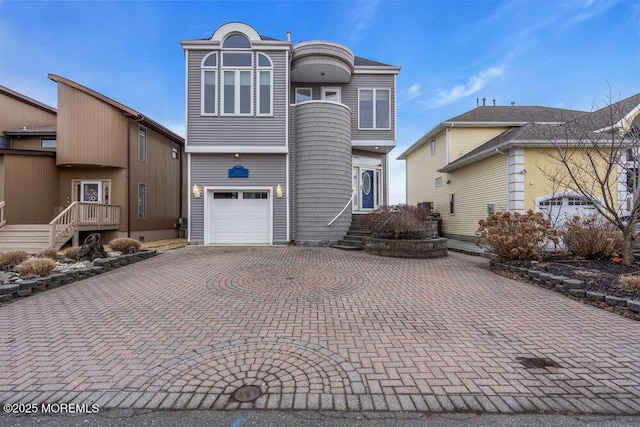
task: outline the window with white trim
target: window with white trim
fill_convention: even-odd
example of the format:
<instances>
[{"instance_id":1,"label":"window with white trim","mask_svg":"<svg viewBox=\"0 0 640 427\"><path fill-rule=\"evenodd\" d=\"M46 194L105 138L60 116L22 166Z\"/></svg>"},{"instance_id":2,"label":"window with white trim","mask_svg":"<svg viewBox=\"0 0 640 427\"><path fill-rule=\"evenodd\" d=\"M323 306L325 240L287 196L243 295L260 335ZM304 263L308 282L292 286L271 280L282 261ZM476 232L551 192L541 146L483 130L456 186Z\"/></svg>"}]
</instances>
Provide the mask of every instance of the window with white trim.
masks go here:
<instances>
[{"instance_id":1,"label":"window with white trim","mask_svg":"<svg viewBox=\"0 0 640 427\"><path fill-rule=\"evenodd\" d=\"M375 129L390 129L390 125L391 119L390 115L391 111L390 100L390 89L358 89L358 128L362 130Z\"/></svg>"},{"instance_id":2,"label":"window with white trim","mask_svg":"<svg viewBox=\"0 0 640 427\"><path fill-rule=\"evenodd\" d=\"M296 88L295 91L295 103L300 103L313 100L312 99L312 89L310 88Z\"/></svg>"},{"instance_id":3,"label":"window with white trim","mask_svg":"<svg viewBox=\"0 0 640 427\"><path fill-rule=\"evenodd\" d=\"M248 38L241 34L232 34L225 39L222 45L223 49L233 49L238 51L221 52L221 64L222 82L221 86L222 112L223 115L250 115L254 112L252 111L253 75L253 53L247 50L251 50L251 44Z\"/></svg>"},{"instance_id":4,"label":"window with white trim","mask_svg":"<svg viewBox=\"0 0 640 427\"><path fill-rule=\"evenodd\" d=\"M217 53L211 53L204 58L202 64L202 75L201 79L202 83L202 102L201 111L203 115L215 115L217 112L217 60L218 56Z\"/></svg>"},{"instance_id":5,"label":"window with white trim","mask_svg":"<svg viewBox=\"0 0 640 427\"><path fill-rule=\"evenodd\" d=\"M272 62L266 54L258 53L257 58L258 87L257 94L257 115L271 115L273 110L273 67Z\"/></svg>"},{"instance_id":6,"label":"window with white trim","mask_svg":"<svg viewBox=\"0 0 640 427\"><path fill-rule=\"evenodd\" d=\"M180 146L176 144L172 144L172 147L171 156L173 160L180 160Z\"/></svg>"},{"instance_id":7,"label":"window with white trim","mask_svg":"<svg viewBox=\"0 0 640 427\"><path fill-rule=\"evenodd\" d=\"M147 137L146 128L142 126L139 126L138 145L138 160L144 162L146 162L147 158L146 151L147 141Z\"/></svg>"},{"instance_id":8,"label":"window with white trim","mask_svg":"<svg viewBox=\"0 0 640 427\"><path fill-rule=\"evenodd\" d=\"M432 156L435 155L436 151L436 144L435 139L431 141L430 150L431 150L431 154Z\"/></svg>"},{"instance_id":9,"label":"window with white trim","mask_svg":"<svg viewBox=\"0 0 640 427\"><path fill-rule=\"evenodd\" d=\"M339 87L322 87L321 92L322 99L325 100L337 102L341 102L341 88Z\"/></svg>"},{"instance_id":10,"label":"window with white trim","mask_svg":"<svg viewBox=\"0 0 640 427\"><path fill-rule=\"evenodd\" d=\"M436 177L435 180L435 186L438 187L442 185L442 177Z\"/></svg>"}]
</instances>

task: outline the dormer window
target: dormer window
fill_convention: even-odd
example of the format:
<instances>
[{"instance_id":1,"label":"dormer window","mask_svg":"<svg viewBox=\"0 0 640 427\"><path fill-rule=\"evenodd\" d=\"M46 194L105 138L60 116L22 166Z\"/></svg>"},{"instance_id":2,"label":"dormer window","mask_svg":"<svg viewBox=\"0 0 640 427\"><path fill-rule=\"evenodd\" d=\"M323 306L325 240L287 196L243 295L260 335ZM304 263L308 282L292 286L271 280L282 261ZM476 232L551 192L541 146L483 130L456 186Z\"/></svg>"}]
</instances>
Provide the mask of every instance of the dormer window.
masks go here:
<instances>
[{"instance_id":1,"label":"dormer window","mask_svg":"<svg viewBox=\"0 0 640 427\"><path fill-rule=\"evenodd\" d=\"M222 46L225 49L251 49L251 44L248 38L241 34L232 34L225 39Z\"/></svg>"}]
</instances>

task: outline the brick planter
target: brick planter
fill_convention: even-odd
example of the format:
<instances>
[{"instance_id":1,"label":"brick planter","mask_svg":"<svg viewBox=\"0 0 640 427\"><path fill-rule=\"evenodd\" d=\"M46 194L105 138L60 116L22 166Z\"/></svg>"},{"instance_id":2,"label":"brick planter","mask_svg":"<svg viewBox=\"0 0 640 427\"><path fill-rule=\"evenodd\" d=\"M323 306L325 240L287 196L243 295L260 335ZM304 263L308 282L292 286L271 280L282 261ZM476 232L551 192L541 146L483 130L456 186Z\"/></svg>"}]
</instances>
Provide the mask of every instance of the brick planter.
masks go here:
<instances>
[{"instance_id":1,"label":"brick planter","mask_svg":"<svg viewBox=\"0 0 640 427\"><path fill-rule=\"evenodd\" d=\"M372 254L391 257L410 258L417 258L424 259L446 257L448 254L446 238L439 238L416 240L392 239L383 239L371 237L363 238L365 251Z\"/></svg>"},{"instance_id":2,"label":"brick planter","mask_svg":"<svg viewBox=\"0 0 640 427\"><path fill-rule=\"evenodd\" d=\"M74 270L63 272L56 272L43 277L24 279L19 282L5 284L0 282L0 302L5 302L16 298L30 296L33 292L42 291L84 279L85 278L111 270L119 266L124 266L128 264L143 260L158 254L157 250L147 250L133 254L124 254L116 257L104 258L99 258L94 261L93 265L81 270Z\"/></svg>"}]
</instances>

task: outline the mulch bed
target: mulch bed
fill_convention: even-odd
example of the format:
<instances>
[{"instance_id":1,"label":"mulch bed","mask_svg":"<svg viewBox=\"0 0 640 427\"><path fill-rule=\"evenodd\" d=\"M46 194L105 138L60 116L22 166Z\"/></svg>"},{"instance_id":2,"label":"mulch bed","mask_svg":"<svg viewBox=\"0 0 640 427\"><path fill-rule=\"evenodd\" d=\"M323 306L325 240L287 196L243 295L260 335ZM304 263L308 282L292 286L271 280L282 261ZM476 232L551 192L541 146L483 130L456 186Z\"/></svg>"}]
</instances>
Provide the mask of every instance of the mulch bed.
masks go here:
<instances>
[{"instance_id":1,"label":"mulch bed","mask_svg":"<svg viewBox=\"0 0 640 427\"><path fill-rule=\"evenodd\" d=\"M592 260L577 258L566 255L548 255L539 262L525 263L511 262L507 264L517 265L560 276L581 280L586 283L585 290L635 300L640 300L640 285L635 289L625 289L620 282L620 276L634 275L640 277L640 265L628 266L608 260ZM613 309L601 303L579 299L582 301L612 311ZM625 312L625 316L640 321L640 315Z\"/></svg>"}]
</instances>

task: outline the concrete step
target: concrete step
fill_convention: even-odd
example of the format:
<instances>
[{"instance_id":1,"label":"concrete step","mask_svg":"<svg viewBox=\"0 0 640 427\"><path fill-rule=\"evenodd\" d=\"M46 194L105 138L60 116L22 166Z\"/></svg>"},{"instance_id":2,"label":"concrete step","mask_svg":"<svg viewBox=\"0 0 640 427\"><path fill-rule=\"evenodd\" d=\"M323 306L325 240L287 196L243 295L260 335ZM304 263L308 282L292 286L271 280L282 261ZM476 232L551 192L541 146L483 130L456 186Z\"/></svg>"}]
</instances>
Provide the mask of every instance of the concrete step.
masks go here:
<instances>
[{"instance_id":1,"label":"concrete step","mask_svg":"<svg viewBox=\"0 0 640 427\"><path fill-rule=\"evenodd\" d=\"M351 236L355 236L366 237L371 235L371 231L364 229L360 229L354 230L350 229L347 231L347 235Z\"/></svg>"},{"instance_id":2,"label":"concrete step","mask_svg":"<svg viewBox=\"0 0 640 427\"><path fill-rule=\"evenodd\" d=\"M334 248L347 251L353 251L364 250L362 249L364 248L355 246L338 244L334 244L330 246L333 248Z\"/></svg>"}]
</instances>

